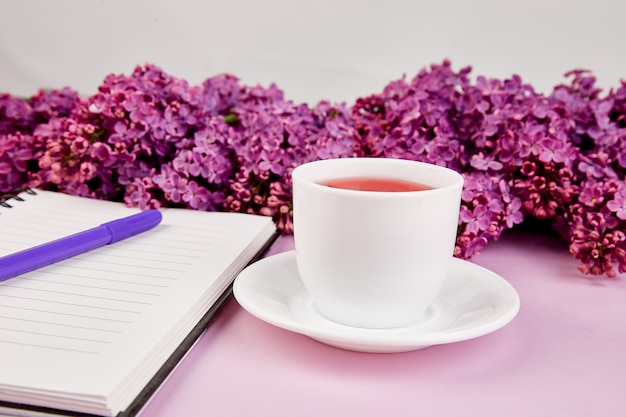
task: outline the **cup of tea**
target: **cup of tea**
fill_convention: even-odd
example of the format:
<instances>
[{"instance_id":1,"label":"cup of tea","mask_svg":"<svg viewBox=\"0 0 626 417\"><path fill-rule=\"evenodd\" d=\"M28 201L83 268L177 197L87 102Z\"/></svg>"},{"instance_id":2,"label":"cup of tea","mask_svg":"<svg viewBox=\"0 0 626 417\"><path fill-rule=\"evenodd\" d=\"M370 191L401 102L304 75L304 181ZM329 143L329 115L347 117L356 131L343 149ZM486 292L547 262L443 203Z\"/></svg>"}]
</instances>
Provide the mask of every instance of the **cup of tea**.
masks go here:
<instances>
[{"instance_id":1,"label":"cup of tea","mask_svg":"<svg viewBox=\"0 0 626 417\"><path fill-rule=\"evenodd\" d=\"M405 326L421 320L430 304L435 300L442 287L452 260L457 230L463 178L459 173L438 165L406 160L382 158L342 158L316 161L297 166L292 173L293 187L294 238L297 269L306 290L321 314L330 320L350 326L366 328L389 328Z\"/></svg>"}]
</instances>

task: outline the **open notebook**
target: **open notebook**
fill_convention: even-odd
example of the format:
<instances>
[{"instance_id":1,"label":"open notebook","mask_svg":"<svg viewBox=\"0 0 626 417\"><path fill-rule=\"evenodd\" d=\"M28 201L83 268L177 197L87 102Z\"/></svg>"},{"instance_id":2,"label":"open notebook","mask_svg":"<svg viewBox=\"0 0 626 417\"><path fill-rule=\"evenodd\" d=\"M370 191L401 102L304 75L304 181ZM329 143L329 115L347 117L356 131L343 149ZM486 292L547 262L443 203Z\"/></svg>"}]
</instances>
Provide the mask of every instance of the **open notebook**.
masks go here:
<instances>
[{"instance_id":1,"label":"open notebook","mask_svg":"<svg viewBox=\"0 0 626 417\"><path fill-rule=\"evenodd\" d=\"M206 212L180 209L164 209L162 223L146 232L25 274L0 282L0 415L83 415L128 416L135 414L199 336L218 307L229 295L234 277L270 243L276 232L271 218L243 214ZM23 192L0 206L0 256L72 234L136 212L120 203L94 200L35 189L35 194Z\"/></svg>"}]
</instances>

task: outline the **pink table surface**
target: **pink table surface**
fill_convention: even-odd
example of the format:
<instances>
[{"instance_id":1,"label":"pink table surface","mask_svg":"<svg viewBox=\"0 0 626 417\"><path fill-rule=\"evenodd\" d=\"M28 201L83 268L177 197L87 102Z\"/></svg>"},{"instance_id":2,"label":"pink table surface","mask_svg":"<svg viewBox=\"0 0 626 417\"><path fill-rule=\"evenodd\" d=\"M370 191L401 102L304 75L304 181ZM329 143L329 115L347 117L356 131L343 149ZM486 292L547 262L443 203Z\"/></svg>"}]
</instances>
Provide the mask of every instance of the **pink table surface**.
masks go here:
<instances>
[{"instance_id":1,"label":"pink table surface","mask_svg":"<svg viewBox=\"0 0 626 417\"><path fill-rule=\"evenodd\" d=\"M476 339L405 353L383 354L357 353L327 346L304 336L274 327L251 316L232 299L220 317L206 332L141 413L141 417L202 416L395 416L594 416L626 416L626 302L626 277L592 279L579 274L566 246L555 237L512 231L497 242L493 242L473 261L496 272L513 284L521 298L521 310L512 322L496 332ZM292 239L282 238L272 249L271 254L292 249Z\"/></svg>"}]
</instances>

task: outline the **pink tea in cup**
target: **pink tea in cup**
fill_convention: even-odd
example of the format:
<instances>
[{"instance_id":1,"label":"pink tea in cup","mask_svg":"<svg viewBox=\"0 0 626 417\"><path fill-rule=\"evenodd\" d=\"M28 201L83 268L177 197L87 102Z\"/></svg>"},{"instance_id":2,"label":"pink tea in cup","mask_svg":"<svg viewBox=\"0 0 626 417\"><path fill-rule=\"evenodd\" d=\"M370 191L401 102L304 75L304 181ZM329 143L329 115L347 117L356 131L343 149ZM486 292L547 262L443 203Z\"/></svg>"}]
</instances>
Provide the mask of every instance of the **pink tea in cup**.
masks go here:
<instances>
[{"instance_id":1,"label":"pink tea in cup","mask_svg":"<svg viewBox=\"0 0 626 417\"><path fill-rule=\"evenodd\" d=\"M405 192L431 190L432 187L408 181L393 179L370 177L356 177L352 178L345 178L329 180L321 183L321 184L329 187L361 191L390 192Z\"/></svg>"}]
</instances>

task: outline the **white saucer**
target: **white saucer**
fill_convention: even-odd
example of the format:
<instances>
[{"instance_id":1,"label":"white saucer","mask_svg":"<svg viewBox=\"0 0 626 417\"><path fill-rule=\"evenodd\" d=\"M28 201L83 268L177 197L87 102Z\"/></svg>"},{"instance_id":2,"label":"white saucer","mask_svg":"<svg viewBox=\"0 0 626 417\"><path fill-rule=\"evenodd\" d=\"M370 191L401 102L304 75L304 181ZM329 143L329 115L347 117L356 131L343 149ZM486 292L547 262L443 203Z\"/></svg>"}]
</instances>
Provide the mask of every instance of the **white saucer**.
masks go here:
<instances>
[{"instance_id":1,"label":"white saucer","mask_svg":"<svg viewBox=\"0 0 626 417\"><path fill-rule=\"evenodd\" d=\"M234 282L234 295L242 307L257 318L281 328L305 335L329 345L350 350L368 352L402 352L415 350L430 346L467 340L487 334L499 329L511 321L519 311L520 301L515 289L500 276L482 267L469 262L454 258L448 278L442 291L423 318L416 318L415 324L391 329L370 329L351 327L329 320L321 315L305 290L298 274L294 252L290 251L263 259L251 265L241 272Z\"/></svg>"}]
</instances>

